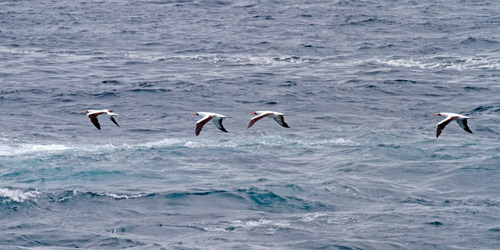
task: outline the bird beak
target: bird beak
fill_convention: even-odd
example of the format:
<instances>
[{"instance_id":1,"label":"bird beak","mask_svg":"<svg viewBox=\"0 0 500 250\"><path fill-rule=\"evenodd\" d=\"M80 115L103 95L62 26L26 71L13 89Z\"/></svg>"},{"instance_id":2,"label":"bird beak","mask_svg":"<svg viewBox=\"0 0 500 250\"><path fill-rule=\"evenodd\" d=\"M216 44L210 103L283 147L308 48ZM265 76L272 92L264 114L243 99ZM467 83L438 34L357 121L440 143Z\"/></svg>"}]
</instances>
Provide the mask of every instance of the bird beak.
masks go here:
<instances>
[{"instance_id":1,"label":"bird beak","mask_svg":"<svg viewBox=\"0 0 500 250\"><path fill-rule=\"evenodd\" d=\"M80 113L88 113L88 111L83 111Z\"/></svg>"},{"instance_id":2,"label":"bird beak","mask_svg":"<svg viewBox=\"0 0 500 250\"><path fill-rule=\"evenodd\" d=\"M197 113L193 113L192 115L197 115Z\"/></svg>"},{"instance_id":3,"label":"bird beak","mask_svg":"<svg viewBox=\"0 0 500 250\"><path fill-rule=\"evenodd\" d=\"M253 113L249 113L252 115L256 115L256 112L251 112Z\"/></svg>"},{"instance_id":4,"label":"bird beak","mask_svg":"<svg viewBox=\"0 0 500 250\"><path fill-rule=\"evenodd\" d=\"M442 116L439 114L434 114L434 116Z\"/></svg>"}]
</instances>

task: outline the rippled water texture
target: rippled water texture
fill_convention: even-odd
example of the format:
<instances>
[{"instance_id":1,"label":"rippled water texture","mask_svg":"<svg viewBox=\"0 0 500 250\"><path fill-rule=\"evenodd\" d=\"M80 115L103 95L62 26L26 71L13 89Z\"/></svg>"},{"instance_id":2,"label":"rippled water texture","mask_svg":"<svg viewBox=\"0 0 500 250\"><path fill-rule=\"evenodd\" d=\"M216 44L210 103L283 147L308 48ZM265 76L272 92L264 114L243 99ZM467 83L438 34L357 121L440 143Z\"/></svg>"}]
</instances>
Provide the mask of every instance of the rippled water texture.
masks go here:
<instances>
[{"instance_id":1,"label":"rippled water texture","mask_svg":"<svg viewBox=\"0 0 500 250\"><path fill-rule=\"evenodd\" d=\"M410 0L278 1L0 1L0 249L344 249L500 249L499 125L500 97L500 1L414 1ZM465 133L454 121L448 125L439 138L435 138L438 112L453 112L470 116L469 125L474 134ZM216 112L228 116L223 123L229 133L220 132L210 121L199 136L195 136L196 111ZM247 130L252 111L271 110L282 112L291 128L284 128L266 117ZM117 114L118 127L105 117L99 117L102 129L97 131L82 110L110 108Z\"/></svg>"}]
</instances>

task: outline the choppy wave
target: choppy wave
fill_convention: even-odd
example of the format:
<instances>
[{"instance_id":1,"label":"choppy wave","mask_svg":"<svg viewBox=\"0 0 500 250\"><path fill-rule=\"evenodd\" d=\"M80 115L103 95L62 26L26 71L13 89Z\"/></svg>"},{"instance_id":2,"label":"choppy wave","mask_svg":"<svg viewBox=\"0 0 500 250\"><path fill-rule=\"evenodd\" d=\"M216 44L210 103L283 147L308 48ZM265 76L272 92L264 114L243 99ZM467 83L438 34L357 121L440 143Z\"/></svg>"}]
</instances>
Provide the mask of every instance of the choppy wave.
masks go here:
<instances>
[{"instance_id":1,"label":"choppy wave","mask_svg":"<svg viewBox=\"0 0 500 250\"><path fill-rule=\"evenodd\" d=\"M116 60L121 58L121 60L133 60L130 62L141 62L145 63L161 61L166 61L170 63L179 63L188 62L207 63L216 66L223 66L280 65L303 64L320 64L324 63L324 66L330 66L345 68L373 63L395 67L427 69L445 69L461 71L466 70L500 70L500 57L495 57L469 56L447 55L437 55L420 57L396 58L392 58L378 59L374 61L361 59L341 60L329 57L307 57L280 55L247 55L213 54L175 55L159 55L143 53L113 54L105 53L101 52L97 53L84 53L73 51L52 51L40 49L23 49L0 47L0 53L15 54L33 54L45 57L53 56L62 57L70 57L76 60Z\"/></svg>"},{"instance_id":2,"label":"choppy wave","mask_svg":"<svg viewBox=\"0 0 500 250\"><path fill-rule=\"evenodd\" d=\"M22 203L35 202L41 204L45 202L54 202L61 203L65 202L97 198L101 197L104 198L108 198L118 200L137 199L143 197L148 196L148 194L128 194L122 193L100 192L82 191L74 190L70 190L59 192L42 191L35 189L28 189L28 190L16 188L0 188L0 202L9 202ZM150 197L153 194L149 194Z\"/></svg>"},{"instance_id":3,"label":"choppy wave","mask_svg":"<svg viewBox=\"0 0 500 250\"><path fill-rule=\"evenodd\" d=\"M20 203L32 200L39 197L41 193L40 192L36 190L32 190L28 191L18 189L6 188L0 188L0 202L5 201L11 201Z\"/></svg>"},{"instance_id":4,"label":"choppy wave","mask_svg":"<svg viewBox=\"0 0 500 250\"><path fill-rule=\"evenodd\" d=\"M127 194L119 193L101 192L103 193L97 192L93 192L89 191L85 192L76 190L70 190L60 193L48 193L46 198L48 198L52 201L59 202L66 202L74 200L90 199L99 197L110 198L116 200L131 199L135 199L143 197L148 195L142 194Z\"/></svg>"},{"instance_id":5,"label":"choppy wave","mask_svg":"<svg viewBox=\"0 0 500 250\"><path fill-rule=\"evenodd\" d=\"M60 144L46 144L48 145L40 144L26 144L14 145L0 145L0 156L12 156L30 154L45 153L50 154L62 152L75 149L75 147L68 146Z\"/></svg>"},{"instance_id":6,"label":"choppy wave","mask_svg":"<svg viewBox=\"0 0 500 250\"><path fill-rule=\"evenodd\" d=\"M153 61L170 61L174 62L179 61L179 62L186 61L206 63L212 64L218 66L227 65L231 66L239 65L243 66L254 65L284 65L288 64L317 63L321 62L321 58L304 58L297 56L285 56L281 55L277 56L268 55L270 56L244 55L209 54L187 55L158 55L136 54L129 54L126 56L134 60Z\"/></svg>"},{"instance_id":7,"label":"choppy wave","mask_svg":"<svg viewBox=\"0 0 500 250\"><path fill-rule=\"evenodd\" d=\"M28 49L14 48L4 47L0 46L0 53L6 54L21 55L31 55L43 57L54 56L60 57L62 58L67 57L71 58L88 59L92 59L97 57L95 56L101 56L105 54L102 52L89 52L91 51L86 52L70 50L52 50L32 48Z\"/></svg>"},{"instance_id":8,"label":"choppy wave","mask_svg":"<svg viewBox=\"0 0 500 250\"><path fill-rule=\"evenodd\" d=\"M431 69L448 69L460 71L467 70L500 70L500 58L470 57L448 56L435 56L431 57L411 58L384 59L375 61L380 64L385 65L396 67L410 68Z\"/></svg>"},{"instance_id":9,"label":"choppy wave","mask_svg":"<svg viewBox=\"0 0 500 250\"><path fill-rule=\"evenodd\" d=\"M448 249L498 249L499 169L498 84L500 65L498 30L499 1L437 1L386 1L364 0L312 1L201 1L197 0L75 1L68 5L68 1L2 1L0 11L0 112L0 248L29 249L79 248L100 249ZM193 136L194 120L186 120L185 115L201 109L229 114L235 110L269 109L290 114L291 129L283 129L270 120L269 127L220 133L211 123L200 137ZM443 111L463 113L474 118L469 124L474 134L465 133L456 123L450 124L441 138L435 138L435 113ZM84 115L77 116L80 110L112 107L119 115L120 129L107 121L98 132ZM245 128L249 115L228 121L227 126Z\"/></svg>"},{"instance_id":10,"label":"choppy wave","mask_svg":"<svg viewBox=\"0 0 500 250\"><path fill-rule=\"evenodd\" d=\"M70 190L53 192L48 190L43 191L37 190L26 190L10 188L0 188L0 202L7 202L24 203L33 202L39 206L57 206L52 203L66 204L73 202L79 203L85 202L90 205L93 203L99 203L101 199L107 199L111 202L124 202L124 200L137 200L135 202L166 202L171 205L178 205L187 206L192 203L194 205L203 202L208 207L221 207L225 206L232 207L239 206L243 209L247 209L259 211L277 212L290 211L333 211L333 205L318 200L301 197L293 195L281 194L265 189L251 187L253 188L242 188L234 190L198 190L145 193L97 192L92 191Z\"/></svg>"},{"instance_id":11,"label":"choppy wave","mask_svg":"<svg viewBox=\"0 0 500 250\"><path fill-rule=\"evenodd\" d=\"M114 60L118 59L129 60L129 63L146 63L159 61L178 62L182 62L186 61L212 64L218 66L227 65L231 66L244 65L278 65L312 63L320 63L322 59L320 58L308 57L304 58L299 56L273 55L266 56L252 55L211 54L177 55L161 55L142 53L115 54L100 52L88 52L84 53L80 51L60 50L32 49L25 49L0 47L0 53L16 55L32 55L44 57L63 57L73 58L73 60Z\"/></svg>"},{"instance_id":12,"label":"choppy wave","mask_svg":"<svg viewBox=\"0 0 500 250\"><path fill-rule=\"evenodd\" d=\"M339 138L315 140L297 140L291 139L281 136L261 136L257 137L247 137L233 140L223 139L219 140L215 139L200 139L196 140L185 138L178 138L164 139L157 141L148 142L133 144L125 144L117 145L111 144L93 145L75 145L53 144L35 144L23 143L19 144L11 143L0 145L0 157L4 157L26 155L49 155L69 153L80 154L87 152L96 152L129 151L149 149L189 148L193 149L202 148L227 148L232 149L239 148L246 149L265 147L283 146L296 147L322 147L326 145L351 146L358 146L359 144L347 139Z\"/></svg>"},{"instance_id":13,"label":"choppy wave","mask_svg":"<svg viewBox=\"0 0 500 250\"><path fill-rule=\"evenodd\" d=\"M43 154L47 155L54 154L59 154L72 151L98 151L104 149L112 149L117 147L112 145L94 146L85 146L81 147L75 146L68 146L60 144L46 144L48 145L40 144L20 144L18 145L0 145L0 156L9 156L32 155L38 155ZM126 148L126 145L122 146Z\"/></svg>"}]
</instances>

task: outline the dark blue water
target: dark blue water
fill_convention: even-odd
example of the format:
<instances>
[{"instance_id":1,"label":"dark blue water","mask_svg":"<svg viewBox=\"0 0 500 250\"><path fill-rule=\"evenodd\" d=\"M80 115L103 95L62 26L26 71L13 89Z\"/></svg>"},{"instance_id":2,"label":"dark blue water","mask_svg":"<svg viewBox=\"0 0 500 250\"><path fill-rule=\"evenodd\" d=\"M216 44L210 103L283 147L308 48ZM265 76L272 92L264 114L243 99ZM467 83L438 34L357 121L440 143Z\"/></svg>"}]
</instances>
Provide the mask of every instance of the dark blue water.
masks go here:
<instances>
[{"instance_id":1,"label":"dark blue water","mask_svg":"<svg viewBox=\"0 0 500 250\"><path fill-rule=\"evenodd\" d=\"M0 249L8 249L324 249L500 249L500 83L500 1L479 1L345 0L323 1L12 1L0 1ZM475 118L468 121L473 134L466 133L453 121L436 140L437 112L456 112ZM199 137L195 136L196 111L216 112L230 117L223 122L229 133L224 133L208 122ZM289 130L268 119L263 119L247 130L251 111L272 110L285 113ZM102 130L98 131L81 110L110 108L118 114L119 128L104 117L100 118Z\"/></svg>"}]
</instances>

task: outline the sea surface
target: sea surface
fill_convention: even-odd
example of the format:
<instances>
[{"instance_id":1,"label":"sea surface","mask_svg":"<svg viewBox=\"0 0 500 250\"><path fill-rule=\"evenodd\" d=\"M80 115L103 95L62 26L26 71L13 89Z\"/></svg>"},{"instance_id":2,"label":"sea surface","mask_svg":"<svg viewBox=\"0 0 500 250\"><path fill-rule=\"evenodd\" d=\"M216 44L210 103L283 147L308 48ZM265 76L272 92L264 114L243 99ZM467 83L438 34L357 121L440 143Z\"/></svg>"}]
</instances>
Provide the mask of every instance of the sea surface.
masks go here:
<instances>
[{"instance_id":1,"label":"sea surface","mask_svg":"<svg viewBox=\"0 0 500 250\"><path fill-rule=\"evenodd\" d=\"M335 0L331 1L189 0L0 0L0 249L364 249L500 249L500 0ZM436 139L436 124L443 119L432 114L449 111L470 116L469 125L474 134L465 133L454 121ZM219 130L208 122L199 136L195 136L196 111L214 112L228 116L223 123L228 133ZM97 130L82 111L89 109L113 109L120 127L100 116L102 131ZM247 130L252 111L269 110L285 113L286 129L266 117Z\"/></svg>"}]
</instances>

